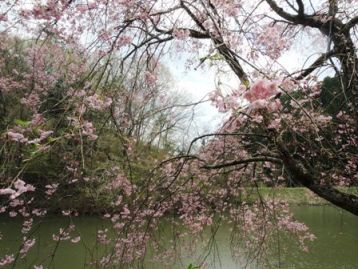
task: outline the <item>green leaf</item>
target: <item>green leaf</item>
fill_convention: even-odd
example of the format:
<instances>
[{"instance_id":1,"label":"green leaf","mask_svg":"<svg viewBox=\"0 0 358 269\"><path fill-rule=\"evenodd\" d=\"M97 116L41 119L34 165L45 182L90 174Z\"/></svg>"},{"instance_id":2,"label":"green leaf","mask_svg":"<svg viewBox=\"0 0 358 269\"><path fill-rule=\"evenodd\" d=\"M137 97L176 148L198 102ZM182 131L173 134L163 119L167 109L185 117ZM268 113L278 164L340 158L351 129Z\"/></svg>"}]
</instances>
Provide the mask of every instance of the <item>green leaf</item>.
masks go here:
<instances>
[{"instance_id":1,"label":"green leaf","mask_svg":"<svg viewBox=\"0 0 358 269\"><path fill-rule=\"evenodd\" d=\"M189 269L198 269L201 267L197 266L192 265L194 264L188 264L190 265L186 268Z\"/></svg>"},{"instance_id":2,"label":"green leaf","mask_svg":"<svg viewBox=\"0 0 358 269\"><path fill-rule=\"evenodd\" d=\"M213 61L217 61L222 60L224 59L222 55L218 53L215 54L210 56L209 59Z\"/></svg>"},{"instance_id":3,"label":"green leaf","mask_svg":"<svg viewBox=\"0 0 358 269\"><path fill-rule=\"evenodd\" d=\"M249 88L250 86L250 82L247 80L246 79L243 83L246 88Z\"/></svg>"},{"instance_id":4,"label":"green leaf","mask_svg":"<svg viewBox=\"0 0 358 269\"><path fill-rule=\"evenodd\" d=\"M30 125L31 121L25 121L20 119L16 119L15 122L15 124L20 125L22 127L28 127Z\"/></svg>"}]
</instances>

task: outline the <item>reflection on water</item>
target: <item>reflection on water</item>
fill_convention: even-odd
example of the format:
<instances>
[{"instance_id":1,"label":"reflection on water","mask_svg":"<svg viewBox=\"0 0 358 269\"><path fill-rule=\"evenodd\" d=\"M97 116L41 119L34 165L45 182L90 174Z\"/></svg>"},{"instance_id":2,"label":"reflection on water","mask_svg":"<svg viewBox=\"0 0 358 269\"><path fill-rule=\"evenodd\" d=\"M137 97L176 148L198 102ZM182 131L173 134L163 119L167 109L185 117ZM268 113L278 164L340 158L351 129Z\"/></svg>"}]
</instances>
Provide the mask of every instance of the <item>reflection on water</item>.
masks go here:
<instances>
[{"instance_id":1,"label":"reflection on water","mask_svg":"<svg viewBox=\"0 0 358 269\"><path fill-rule=\"evenodd\" d=\"M281 240L280 248L287 250L278 252L270 258L273 268L296 269L354 269L358 268L358 217L329 206L311 207L303 206L293 208L296 219L306 223L318 238L309 246L311 250L307 253L300 251L287 240ZM32 268L36 264L52 265L46 268L66 269L73 268L88 268L87 264L95 257L99 257L104 250L95 245L96 231L105 228L106 224L100 219L93 217L80 217L74 220L82 240L77 244L62 242L58 245L50 239L60 228L68 224L68 220L57 217L47 217L38 228L37 244L25 260L21 260L15 268ZM242 268L231 258L230 243L230 225L222 225L217 232L215 242L211 246L211 253L206 260L207 268ZM17 250L22 236L18 232L21 228L21 221L16 219L0 218L0 230L4 238L0 242L0 257ZM195 261L184 258L169 266L168 268L187 268L190 263ZM143 268L167 268L162 264L155 264L148 258ZM170 238L165 238L166 232L162 232L163 240L169 242ZM259 268L257 264L253 264L247 268ZM207 249L203 249L197 253L205 254ZM277 245L273 246L277 250Z\"/></svg>"}]
</instances>

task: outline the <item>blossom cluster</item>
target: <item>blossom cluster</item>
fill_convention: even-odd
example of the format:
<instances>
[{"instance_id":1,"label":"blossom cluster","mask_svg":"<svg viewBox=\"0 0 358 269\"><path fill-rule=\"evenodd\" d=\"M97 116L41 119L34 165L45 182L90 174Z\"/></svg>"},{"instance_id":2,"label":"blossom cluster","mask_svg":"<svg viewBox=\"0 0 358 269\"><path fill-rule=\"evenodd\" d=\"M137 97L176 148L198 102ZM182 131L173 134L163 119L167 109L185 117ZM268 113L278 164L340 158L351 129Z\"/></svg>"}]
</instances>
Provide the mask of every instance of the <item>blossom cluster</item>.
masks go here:
<instances>
[{"instance_id":1,"label":"blossom cluster","mask_svg":"<svg viewBox=\"0 0 358 269\"><path fill-rule=\"evenodd\" d=\"M18 197L22 194L27 192L31 192L35 191L35 187L33 185L25 183L23 180L17 179L13 184L13 188L8 188L0 189L0 195L10 195L10 199L12 200L17 198Z\"/></svg>"}]
</instances>

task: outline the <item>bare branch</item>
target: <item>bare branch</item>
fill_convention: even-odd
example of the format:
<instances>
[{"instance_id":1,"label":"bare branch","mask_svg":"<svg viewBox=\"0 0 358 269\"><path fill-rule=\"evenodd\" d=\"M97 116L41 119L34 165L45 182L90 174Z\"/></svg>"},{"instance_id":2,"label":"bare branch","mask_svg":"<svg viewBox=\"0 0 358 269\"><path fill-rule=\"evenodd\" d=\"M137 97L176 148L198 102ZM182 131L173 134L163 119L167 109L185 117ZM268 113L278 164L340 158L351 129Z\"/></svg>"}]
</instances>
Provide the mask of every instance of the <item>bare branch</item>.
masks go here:
<instances>
[{"instance_id":1,"label":"bare branch","mask_svg":"<svg viewBox=\"0 0 358 269\"><path fill-rule=\"evenodd\" d=\"M345 25L344 30L344 31L348 32L350 29L358 24L358 16L357 16L353 18Z\"/></svg>"},{"instance_id":2,"label":"bare branch","mask_svg":"<svg viewBox=\"0 0 358 269\"><path fill-rule=\"evenodd\" d=\"M298 11L299 16L303 16L304 14L304 5L302 1L303 0L296 0L297 3L299 8Z\"/></svg>"},{"instance_id":3,"label":"bare branch","mask_svg":"<svg viewBox=\"0 0 358 269\"><path fill-rule=\"evenodd\" d=\"M324 31L323 26L327 25L327 21L323 22L322 20L323 19L318 16L311 16L304 14L297 15L291 14L287 12L282 8L278 6L276 2L273 0L266 0L266 1L271 8L276 14L285 19L293 23L320 29ZM335 20L335 23L339 24L337 20Z\"/></svg>"},{"instance_id":4,"label":"bare branch","mask_svg":"<svg viewBox=\"0 0 358 269\"><path fill-rule=\"evenodd\" d=\"M331 57L337 54L338 53L334 50L333 50L331 51L330 51L321 55L311 66L304 70L303 71L303 72L295 79L300 80L304 78L310 74L315 70L323 65L325 61L329 59Z\"/></svg>"},{"instance_id":5,"label":"bare branch","mask_svg":"<svg viewBox=\"0 0 358 269\"><path fill-rule=\"evenodd\" d=\"M275 1L273 0L266 0L266 1L269 5L273 11L274 11L280 16L285 19L289 21L294 22L297 20L297 16L296 16L285 11L284 10L283 8L279 7Z\"/></svg>"},{"instance_id":6,"label":"bare branch","mask_svg":"<svg viewBox=\"0 0 358 269\"><path fill-rule=\"evenodd\" d=\"M247 84L248 80L248 77L246 73L234 55L226 44L221 37L217 37L211 36L203 25L200 21L191 11L184 3L184 1L180 1L183 8L187 13L193 20L199 28L208 33L208 34L216 46L216 47L219 52L224 58L231 68L241 81L243 84Z\"/></svg>"},{"instance_id":7,"label":"bare branch","mask_svg":"<svg viewBox=\"0 0 358 269\"><path fill-rule=\"evenodd\" d=\"M293 158L286 147L282 143L278 143L278 145L281 155L285 170L289 173L293 181L306 187L322 198L341 208L345 209L353 214L358 216L358 196L351 194L345 193L329 185L324 185L320 184L320 180L316 178L312 171L304 171L299 164L298 161Z\"/></svg>"},{"instance_id":8,"label":"bare branch","mask_svg":"<svg viewBox=\"0 0 358 269\"><path fill-rule=\"evenodd\" d=\"M245 164L257 162L270 162L278 164L282 164L282 161L279 159L271 157L255 157L257 158L252 158L241 160L236 160L231 162L219 164L217 165L205 165L200 168L209 169L219 169L223 168L237 165L241 164Z\"/></svg>"},{"instance_id":9,"label":"bare branch","mask_svg":"<svg viewBox=\"0 0 358 269\"><path fill-rule=\"evenodd\" d=\"M329 8L328 15L331 16L335 16L335 15L338 11L337 0L329 0Z\"/></svg>"},{"instance_id":10,"label":"bare branch","mask_svg":"<svg viewBox=\"0 0 358 269\"><path fill-rule=\"evenodd\" d=\"M192 140L189 147L188 151L188 155L189 154L193 146L197 141L208 137L223 136L254 136L259 137L268 138L268 136L260 134L250 133L240 133L236 132L234 133L212 133L199 136Z\"/></svg>"}]
</instances>

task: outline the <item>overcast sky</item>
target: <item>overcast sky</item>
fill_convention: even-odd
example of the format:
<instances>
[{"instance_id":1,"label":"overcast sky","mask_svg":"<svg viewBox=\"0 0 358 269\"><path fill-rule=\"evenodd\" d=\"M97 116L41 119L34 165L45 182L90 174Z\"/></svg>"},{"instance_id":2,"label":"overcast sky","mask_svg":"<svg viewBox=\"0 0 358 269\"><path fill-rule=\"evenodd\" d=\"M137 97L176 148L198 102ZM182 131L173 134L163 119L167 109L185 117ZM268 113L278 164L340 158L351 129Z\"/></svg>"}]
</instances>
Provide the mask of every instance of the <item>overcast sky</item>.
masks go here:
<instances>
[{"instance_id":1,"label":"overcast sky","mask_svg":"<svg viewBox=\"0 0 358 269\"><path fill-rule=\"evenodd\" d=\"M164 63L169 69L175 83L175 89L189 98L189 100L195 102L203 99L207 99L208 94L216 89L217 75L215 69L206 67L195 70L195 65L186 69L186 62L188 55L182 54L178 54L174 57L166 57ZM305 35L301 35L293 45L290 50L284 53L278 60L280 65L289 72L293 72L301 69L307 67L314 62L320 54L326 51L325 42L323 38L320 40L313 40ZM198 126L198 133L202 133L215 131L219 127L223 120L227 115L218 112L216 108L209 102L207 102L196 107L196 122ZM229 72L227 76L221 78L222 81L230 87L235 88L239 87L240 83L239 79L228 69ZM330 74L325 72L319 76L322 78ZM315 46L311 43L315 41Z\"/></svg>"}]
</instances>

